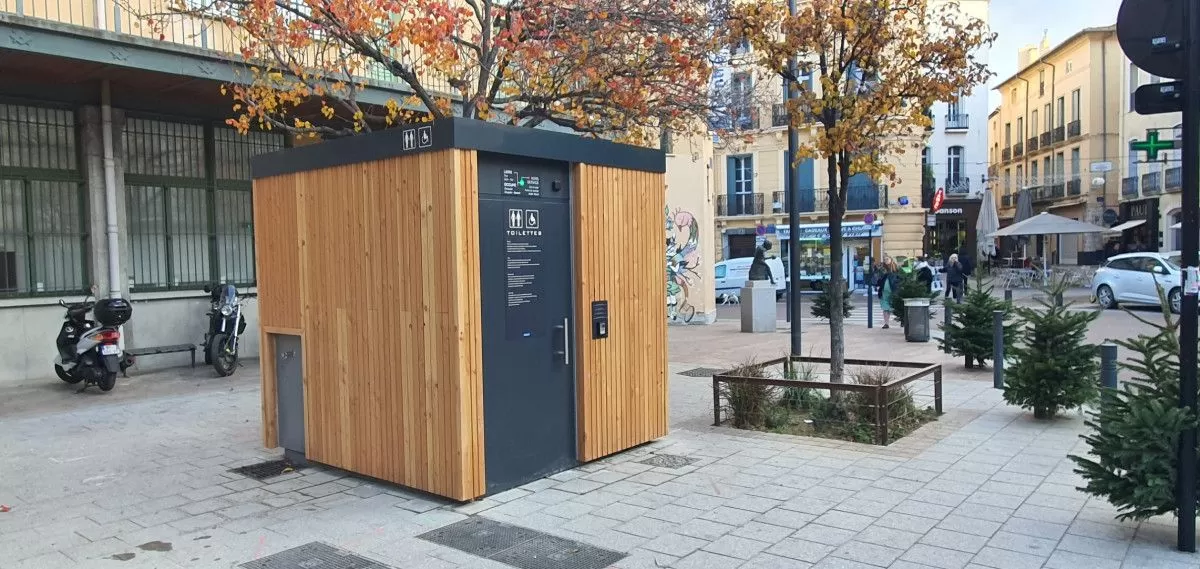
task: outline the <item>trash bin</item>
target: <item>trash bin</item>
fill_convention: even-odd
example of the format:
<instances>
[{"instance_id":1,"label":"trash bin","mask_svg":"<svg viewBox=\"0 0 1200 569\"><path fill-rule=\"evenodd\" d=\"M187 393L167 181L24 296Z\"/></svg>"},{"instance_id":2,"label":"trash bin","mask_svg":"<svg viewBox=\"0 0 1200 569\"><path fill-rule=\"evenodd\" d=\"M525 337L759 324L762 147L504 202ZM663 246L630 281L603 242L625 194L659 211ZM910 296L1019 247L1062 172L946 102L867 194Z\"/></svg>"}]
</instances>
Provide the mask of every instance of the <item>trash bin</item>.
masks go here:
<instances>
[{"instance_id":1,"label":"trash bin","mask_svg":"<svg viewBox=\"0 0 1200 569\"><path fill-rule=\"evenodd\" d=\"M929 342L931 337L930 324L930 300L926 298L908 298L904 300L905 316L905 339L910 342Z\"/></svg>"}]
</instances>

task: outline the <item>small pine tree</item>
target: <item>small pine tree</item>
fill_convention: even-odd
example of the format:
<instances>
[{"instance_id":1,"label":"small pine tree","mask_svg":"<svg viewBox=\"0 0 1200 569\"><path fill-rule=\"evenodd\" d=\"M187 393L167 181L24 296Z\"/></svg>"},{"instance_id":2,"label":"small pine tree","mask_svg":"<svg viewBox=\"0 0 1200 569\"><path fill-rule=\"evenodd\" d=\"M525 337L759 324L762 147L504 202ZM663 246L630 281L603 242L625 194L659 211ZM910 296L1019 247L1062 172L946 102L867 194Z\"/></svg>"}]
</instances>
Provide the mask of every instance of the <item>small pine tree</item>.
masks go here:
<instances>
[{"instance_id":1,"label":"small pine tree","mask_svg":"<svg viewBox=\"0 0 1200 569\"><path fill-rule=\"evenodd\" d=\"M920 281L915 273L899 273L899 290L894 291L891 300L891 305L893 309L893 314L896 318L901 326L905 326L906 313L904 299L909 298L928 298L932 301L936 298L937 294L926 288L925 284Z\"/></svg>"},{"instance_id":2,"label":"small pine tree","mask_svg":"<svg viewBox=\"0 0 1200 569\"><path fill-rule=\"evenodd\" d=\"M1014 364L1006 370L1003 396L1006 402L1033 410L1036 418L1047 419L1054 417L1059 410L1079 407L1098 398L1098 356L1096 346L1085 342L1088 325L1099 317L1098 311L1071 311L1069 303L1058 307L1053 299L1066 290L1066 283L1060 280L1049 288L1045 297L1039 300L1042 309L1020 307L1016 310L1023 323L1023 341L1014 345L1011 351Z\"/></svg>"},{"instance_id":3,"label":"small pine tree","mask_svg":"<svg viewBox=\"0 0 1200 569\"><path fill-rule=\"evenodd\" d=\"M814 317L827 319L830 318L831 293L829 281L826 280L819 293L814 299L812 303L811 312ZM849 317L853 308L851 291L845 290L843 294L842 312L844 317Z\"/></svg>"},{"instance_id":4,"label":"small pine tree","mask_svg":"<svg viewBox=\"0 0 1200 569\"><path fill-rule=\"evenodd\" d=\"M1134 376L1118 390L1104 390L1097 410L1090 412L1086 425L1093 431L1082 438L1091 446L1090 456L1069 456L1077 465L1075 472L1086 480L1085 492L1107 500L1118 509L1120 520L1142 520L1176 511L1177 444L1183 430L1196 427L1197 420L1189 411L1178 407L1180 380L1178 327L1168 310L1164 310L1165 325L1158 325L1134 316L1157 330L1154 334L1140 336L1134 339L1115 341L1119 346L1133 352L1136 356L1120 365Z\"/></svg>"},{"instance_id":5,"label":"small pine tree","mask_svg":"<svg viewBox=\"0 0 1200 569\"><path fill-rule=\"evenodd\" d=\"M941 325L945 337L939 341L943 349L947 348L954 356L965 356L966 368L973 368L975 363L984 366L986 361L992 359L994 347L994 311L1002 311L1006 313L1003 334L1004 346L1007 354L1015 339L1017 324L1009 320L1012 315L1013 308L1011 304L992 296L993 287L984 285L982 279L977 276L973 287L968 291L962 303L954 305L951 312L952 320L949 327Z\"/></svg>"}]
</instances>

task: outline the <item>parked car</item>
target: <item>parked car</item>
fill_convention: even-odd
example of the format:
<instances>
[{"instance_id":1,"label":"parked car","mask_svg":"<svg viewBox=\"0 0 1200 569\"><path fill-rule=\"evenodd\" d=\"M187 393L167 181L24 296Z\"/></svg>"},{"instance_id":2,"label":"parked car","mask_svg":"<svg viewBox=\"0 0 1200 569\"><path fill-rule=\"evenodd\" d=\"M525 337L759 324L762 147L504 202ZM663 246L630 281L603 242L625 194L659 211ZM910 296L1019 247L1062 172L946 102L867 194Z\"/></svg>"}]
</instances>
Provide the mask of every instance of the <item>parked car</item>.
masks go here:
<instances>
[{"instance_id":1,"label":"parked car","mask_svg":"<svg viewBox=\"0 0 1200 569\"><path fill-rule=\"evenodd\" d=\"M1095 274L1091 287L1097 303L1104 308L1115 308L1120 304L1145 305L1159 305L1158 287L1162 288L1167 297L1172 312L1179 313L1181 305L1181 270L1177 262L1180 257L1167 253L1129 253L1112 256Z\"/></svg>"},{"instance_id":2,"label":"parked car","mask_svg":"<svg viewBox=\"0 0 1200 569\"><path fill-rule=\"evenodd\" d=\"M752 257L743 257L717 262L714 267L715 289L718 300L723 295L737 295L749 279L749 269L753 261ZM785 294L787 282L783 262L777 257L770 257L765 260L775 281L776 293L777 298L781 298Z\"/></svg>"}]
</instances>

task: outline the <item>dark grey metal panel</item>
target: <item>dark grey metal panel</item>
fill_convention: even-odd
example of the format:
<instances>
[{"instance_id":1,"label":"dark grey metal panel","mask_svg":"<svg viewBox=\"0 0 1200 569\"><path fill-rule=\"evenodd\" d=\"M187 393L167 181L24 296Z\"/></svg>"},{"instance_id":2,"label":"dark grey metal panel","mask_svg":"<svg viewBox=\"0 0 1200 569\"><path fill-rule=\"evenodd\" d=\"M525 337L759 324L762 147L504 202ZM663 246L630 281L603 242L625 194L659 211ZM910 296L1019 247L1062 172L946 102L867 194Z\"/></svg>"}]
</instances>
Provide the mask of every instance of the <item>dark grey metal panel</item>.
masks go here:
<instances>
[{"instance_id":1,"label":"dark grey metal panel","mask_svg":"<svg viewBox=\"0 0 1200 569\"><path fill-rule=\"evenodd\" d=\"M486 488L489 495L571 467L576 464L574 377L569 355L572 343L572 281L568 167L566 163L520 159L485 153L479 157L483 369ZM561 181L557 192L550 189L555 180Z\"/></svg>"},{"instance_id":2,"label":"dark grey metal panel","mask_svg":"<svg viewBox=\"0 0 1200 569\"><path fill-rule=\"evenodd\" d=\"M542 532L476 516L417 536L421 539L521 569L598 569L609 567L624 558L625 554L558 537Z\"/></svg>"},{"instance_id":3,"label":"dark grey metal panel","mask_svg":"<svg viewBox=\"0 0 1200 569\"><path fill-rule=\"evenodd\" d=\"M284 335L275 335L275 367L277 387L278 433L279 445L286 450L302 454L305 452L304 402L303 387L302 342L300 336Z\"/></svg>"},{"instance_id":4,"label":"dark grey metal panel","mask_svg":"<svg viewBox=\"0 0 1200 569\"><path fill-rule=\"evenodd\" d=\"M419 125L411 125L378 131L365 135L327 141L318 145L305 146L255 157L252 163L254 178L260 178L378 160L397 156L455 148L514 156L616 167L621 169L665 173L665 154L661 151L588 138L574 134L454 117ZM419 133L427 130L430 134L429 144L423 144ZM411 132L414 137L412 144L408 141Z\"/></svg>"},{"instance_id":5,"label":"dark grey metal panel","mask_svg":"<svg viewBox=\"0 0 1200 569\"><path fill-rule=\"evenodd\" d=\"M244 569L389 569L388 566L321 542L312 542L238 565Z\"/></svg>"}]
</instances>

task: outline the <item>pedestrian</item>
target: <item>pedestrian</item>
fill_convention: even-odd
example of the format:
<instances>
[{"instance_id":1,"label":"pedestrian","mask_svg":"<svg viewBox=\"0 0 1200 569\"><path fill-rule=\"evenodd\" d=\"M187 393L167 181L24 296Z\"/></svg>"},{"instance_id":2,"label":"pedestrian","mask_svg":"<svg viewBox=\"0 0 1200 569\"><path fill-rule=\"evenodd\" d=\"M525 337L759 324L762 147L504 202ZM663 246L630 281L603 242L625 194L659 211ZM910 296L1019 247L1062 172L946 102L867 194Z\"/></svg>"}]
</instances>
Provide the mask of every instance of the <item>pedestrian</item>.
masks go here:
<instances>
[{"instance_id":1,"label":"pedestrian","mask_svg":"<svg viewBox=\"0 0 1200 569\"><path fill-rule=\"evenodd\" d=\"M875 286L878 294L883 315L883 323L882 328L888 329L893 308L892 303L892 295L899 291L899 270L894 260L889 256L885 256L876 276Z\"/></svg>"},{"instance_id":2,"label":"pedestrian","mask_svg":"<svg viewBox=\"0 0 1200 569\"><path fill-rule=\"evenodd\" d=\"M965 277L964 268L962 264L959 260L958 254L951 254L946 265L946 285L945 297L949 299L952 294L956 302L962 302L963 289L965 282Z\"/></svg>"},{"instance_id":3,"label":"pedestrian","mask_svg":"<svg viewBox=\"0 0 1200 569\"><path fill-rule=\"evenodd\" d=\"M928 263L925 257L919 257L918 262L915 267L914 272L918 281L923 284L927 293L931 292L934 279L934 269Z\"/></svg>"},{"instance_id":4,"label":"pedestrian","mask_svg":"<svg viewBox=\"0 0 1200 569\"><path fill-rule=\"evenodd\" d=\"M962 272L963 276L962 283L962 292L964 296L968 289L970 277L972 276L976 266L975 262L971 257L967 248L963 247L959 253L959 262L962 266Z\"/></svg>"}]
</instances>

